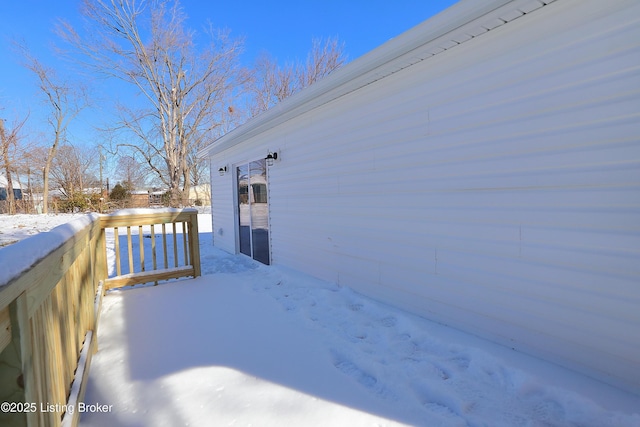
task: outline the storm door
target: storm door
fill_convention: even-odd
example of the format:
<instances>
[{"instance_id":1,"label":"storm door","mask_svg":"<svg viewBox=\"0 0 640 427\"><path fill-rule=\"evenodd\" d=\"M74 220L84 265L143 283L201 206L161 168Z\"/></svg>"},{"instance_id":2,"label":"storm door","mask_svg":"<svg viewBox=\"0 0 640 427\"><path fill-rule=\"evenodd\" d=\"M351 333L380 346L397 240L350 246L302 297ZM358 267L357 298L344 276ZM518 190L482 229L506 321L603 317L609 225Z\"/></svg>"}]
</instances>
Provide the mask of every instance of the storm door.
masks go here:
<instances>
[{"instance_id":1,"label":"storm door","mask_svg":"<svg viewBox=\"0 0 640 427\"><path fill-rule=\"evenodd\" d=\"M251 257L256 260L265 264L270 264L268 211L268 201L266 167L266 161L263 159L245 164L236 167L237 177L239 225L239 246L240 252Z\"/></svg>"}]
</instances>

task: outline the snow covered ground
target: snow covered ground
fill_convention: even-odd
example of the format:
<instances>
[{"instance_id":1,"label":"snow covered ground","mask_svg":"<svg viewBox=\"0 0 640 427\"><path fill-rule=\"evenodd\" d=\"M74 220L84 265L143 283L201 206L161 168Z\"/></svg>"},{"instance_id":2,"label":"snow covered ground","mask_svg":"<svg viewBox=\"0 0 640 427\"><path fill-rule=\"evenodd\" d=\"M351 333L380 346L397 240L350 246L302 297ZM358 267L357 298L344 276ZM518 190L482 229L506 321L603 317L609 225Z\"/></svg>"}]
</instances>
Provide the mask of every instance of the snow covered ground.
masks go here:
<instances>
[{"instance_id":1,"label":"snow covered ground","mask_svg":"<svg viewBox=\"0 0 640 427\"><path fill-rule=\"evenodd\" d=\"M106 413L83 413L81 426L205 426L234 425L367 426L371 425L474 426L640 426L640 398L615 389L566 370L374 301L349 289L320 281L282 267L266 267L243 256L229 255L212 247L210 215L200 215L202 278L183 280L157 286L110 292L105 298L99 331L99 349L92 361L85 403L108 405ZM5 235L5 221L1 216L0 229ZM33 229L47 229L34 224Z\"/></svg>"}]
</instances>

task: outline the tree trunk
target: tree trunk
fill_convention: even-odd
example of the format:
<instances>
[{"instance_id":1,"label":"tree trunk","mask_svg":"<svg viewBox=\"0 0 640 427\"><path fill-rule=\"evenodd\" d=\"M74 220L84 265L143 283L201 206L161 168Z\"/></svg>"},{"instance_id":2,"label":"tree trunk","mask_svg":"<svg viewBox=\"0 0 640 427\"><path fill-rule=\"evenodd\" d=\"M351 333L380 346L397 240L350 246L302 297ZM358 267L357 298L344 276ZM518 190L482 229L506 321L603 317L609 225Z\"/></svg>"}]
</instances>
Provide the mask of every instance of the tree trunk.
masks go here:
<instances>
[{"instance_id":1,"label":"tree trunk","mask_svg":"<svg viewBox=\"0 0 640 427\"><path fill-rule=\"evenodd\" d=\"M7 183L7 199L9 206L9 214L15 214L15 203L13 191L13 188L10 170L9 149L10 141L11 137L7 138L5 131L4 125L4 121L0 118L0 140L2 151L2 160L3 160Z\"/></svg>"},{"instance_id":2,"label":"tree trunk","mask_svg":"<svg viewBox=\"0 0 640 427\"><path fill-rule=\"evenodd\" d=\"M48 212L48 204L49 182L49 176L50 162L48 158L43 171L43 206L42 213L47 214Z\"/></svg>"},{"instance_id":3,"label":"tree trunk","mask_svg":"<svg viewBox=\"0 0 640 427\"><path fill-rule=\"evenodd\" d=\"M190 169L186 164L186 158L185 160L185 165L183 168L183 180L184 184L183 189L183 203L185 206L189 205L190 201L191 176L190 178L191 171Z\"/></svg>"},{"instance_id":4,"label":"tree trunk","mask_svg":"<svg viewBox=\"0 0 640 427\"><path fill-rule=\"evenodd\" d=\"M56 129L54 142L52 146L49 150L43 173L43 213L46 214L48 213L48 205L49 183L49 175L52 162L55 155L60 138L60 132ZM61 126L58 124L58 128ZM60 120L57 122L60 123Z\"/></svg>"},{"instance_id":5,"label":"tree trunk","mask_svg":"<svg viewBox=\"0 0 640 427\"><path fill-rule=\"evenodd\" d=\"M13 216L16 212L14 193L13 188L11 174L10 166L8 156L8 149L5 150L3 150L4 169L6 174L7 186L6 190L7 194L7 200L9 207L8 213Z\"/></svg>"},{"instance_id":6,"label":"tree trunk","mask_svg":"<svg viewBox=\"0 0 640 427\"><path fill-rule=\"evenodd\" d=\"M7 152L5 150L5 170L7 182L7 199L9 206L9 214L12 215L16 214L15 200L13 188L12 181L8 160Z\"/></svg>"}]
</instances>

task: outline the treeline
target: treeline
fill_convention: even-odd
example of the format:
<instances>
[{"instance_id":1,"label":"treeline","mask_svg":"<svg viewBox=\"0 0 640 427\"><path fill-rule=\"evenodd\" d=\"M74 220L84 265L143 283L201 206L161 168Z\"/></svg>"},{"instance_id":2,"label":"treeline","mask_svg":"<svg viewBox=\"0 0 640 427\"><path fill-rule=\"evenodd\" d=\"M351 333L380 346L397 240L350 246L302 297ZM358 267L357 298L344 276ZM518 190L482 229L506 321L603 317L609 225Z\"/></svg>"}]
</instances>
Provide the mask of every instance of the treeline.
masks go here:
<instances>
[{"instance_id":1,"label":"treeline","mask_svg":"<svg viewBox=\"0 0 640 427\"><path fill-rule=\"evenodd\" d=\"M118 181L130 188L152 186L165 188L168 194L167 203L172 206L185 205L191 187L208 181L207 164L196 156L198 150L247 120L327 75L345 63L344 47L337 39L313 40L308 58L283 66L267 54L257 59L253 67L243 66L241 60L242 40L230 37L229 33L210 27L202 34L190 29L178 0L128 0L121 2L82 0L85 27L74 26L68 21L60 21L55 30L65 56L75 66L62 69L54 69L43 64L24 44L16 43L15 47L24 66L34 75L48 115L45 130L36 138L23 130L28 117L17 118L0 129L2 155L0 168L9 182L13 176L26 177L30 193L41 194L42 211L47 213L51 190L63 199L73 199L90 188L98 188L100 197L104 195L103 165L113 165ZM70 141L68 127L81 113L96 107L90 95L91 85L79 84L81 74L120 81L124 91L136 99L135 105L113 99L107 100L115 118L108 123L95 123L101 134L101 142L90 147ZM11 110L11 105L0 105L5 117Z\"/></svg>"}]
</instances>

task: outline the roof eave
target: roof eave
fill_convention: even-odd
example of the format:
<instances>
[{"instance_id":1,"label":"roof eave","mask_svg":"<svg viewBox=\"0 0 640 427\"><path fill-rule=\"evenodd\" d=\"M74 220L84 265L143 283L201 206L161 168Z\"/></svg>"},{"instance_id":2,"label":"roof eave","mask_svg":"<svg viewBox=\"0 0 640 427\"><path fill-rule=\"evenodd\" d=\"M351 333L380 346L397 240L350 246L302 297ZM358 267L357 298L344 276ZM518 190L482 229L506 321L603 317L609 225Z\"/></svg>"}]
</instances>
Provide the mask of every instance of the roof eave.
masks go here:
<instances>
[{"instance_id":1,"label":"roof eave","mask_svg":"<svg viewBox=\"0 0 640 427\"><path fill-rule=\"evenodd\" d=\"M554 1L548 0L463 0L360 57L315 83L248 121L210 144L197 153L200 158L211 156L221 152L243 141L311 110L400 70L474 38L496 27Z\"/></svg>"}]
</instances>

